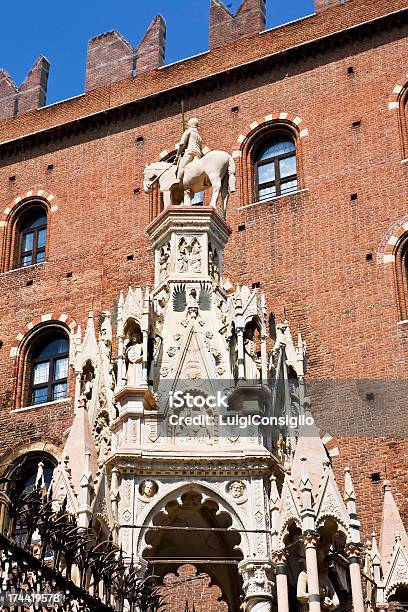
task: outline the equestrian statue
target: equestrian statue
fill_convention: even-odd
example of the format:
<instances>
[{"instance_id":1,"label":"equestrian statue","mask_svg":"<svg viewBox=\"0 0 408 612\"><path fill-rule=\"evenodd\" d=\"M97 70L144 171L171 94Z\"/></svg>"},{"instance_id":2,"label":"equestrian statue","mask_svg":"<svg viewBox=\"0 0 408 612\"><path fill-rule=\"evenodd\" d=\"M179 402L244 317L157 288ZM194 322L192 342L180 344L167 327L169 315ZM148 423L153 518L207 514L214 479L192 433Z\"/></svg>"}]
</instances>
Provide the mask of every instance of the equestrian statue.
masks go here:
<instances>
[{"instance_id":1,"label":"equestrian statue","mask_svg":"<svg viewBox=\"0 0 408 612\"><path fill-rule=\"evenodd\" d=\"M164 206L175 205L191 205L195 194L202 192L212 187L212 196L210 205L216 209L219 195L222 199L222 213L225 218L227 204L230 193L236 191L235 162L231 155L223 151L216 150L203 153L202 139L198 129L199 121L195 118L191 118L188 122L179 144L175 161L171 163L162 161L146 165L144 172L144 192L149 193L157 183L163 196Z\"/></svg>"}]
</instances>

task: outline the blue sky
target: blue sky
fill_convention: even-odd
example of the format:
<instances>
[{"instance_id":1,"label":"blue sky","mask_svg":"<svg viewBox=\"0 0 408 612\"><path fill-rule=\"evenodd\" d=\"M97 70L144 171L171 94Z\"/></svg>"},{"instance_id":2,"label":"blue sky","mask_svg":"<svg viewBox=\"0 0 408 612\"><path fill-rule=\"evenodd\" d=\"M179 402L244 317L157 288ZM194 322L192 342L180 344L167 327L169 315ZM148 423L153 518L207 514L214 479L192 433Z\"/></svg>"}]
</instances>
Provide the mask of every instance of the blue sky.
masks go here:
<instances>
[{"instance_id":1,"label":"blue sky","mask_svg":"<svg viewBox=\"0 0 408 612\"><path fill-rule=\"evenodd\" d=\"M1 11L0 66L6 69L19 86L38 56L43 53L51 63L47 102L50 103L80 94L84 88L87 42L91 37L112 29L119 30L132 45L136 46L153 18L160 12L167 24L167 40L166 63L170 63L204 51L208 49L209 6L210 0L69 0L43 0L36 2L25 0L17 5L9 0L3 0ZM313 13L313 0L268 0L267 27L272 27ZM230 10L236 12L241 0L225 0L226 5L231 4Z\"/></svg>"}]
</instances>

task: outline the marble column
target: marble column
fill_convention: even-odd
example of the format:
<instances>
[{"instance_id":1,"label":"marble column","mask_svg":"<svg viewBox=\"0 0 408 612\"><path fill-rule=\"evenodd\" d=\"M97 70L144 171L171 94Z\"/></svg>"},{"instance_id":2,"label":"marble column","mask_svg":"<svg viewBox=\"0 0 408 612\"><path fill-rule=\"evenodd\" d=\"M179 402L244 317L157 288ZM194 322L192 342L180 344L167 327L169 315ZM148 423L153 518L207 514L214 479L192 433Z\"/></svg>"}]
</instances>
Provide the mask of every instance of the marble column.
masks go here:
<instances>
[{"instance_id":1,"label":"marble column","mask_svg":"<svg viewBox=\"0 0 408 612\"><path fill-rule=\"evenodd\" d=\"M272 558L275 568L276 582L277 602L278 612L289 612L288 586L287 571L287 555L285 550L278 550L273 553Z\"/></svg>"},{"instance_id":2,"label":"marble column","mask_svg":"<svg viewBox=\"0 0 408 612\"><path fill-rule=\"evenodd\" d=\"M346 556L349 562L350 579L352 594L353 608L354 612L364 612L365 609L364 604L364 600L362 588L360 560L361 545L351 543L346 546L345 551Z\"/></svg>"},{"instance_id":3,"label":"marble column","mask_svg":"<svg viewBox=\"0 0 408 612\"><path fill-rule=\"evenodd\" d=\"M318 535L313 533L303 535L303 541L305 549L306 561L307 581L309 601L309 612L321 612L320 598L319 575L318 570L317 553L316 546L317 548Z\"/></svg>"}]
</instances>

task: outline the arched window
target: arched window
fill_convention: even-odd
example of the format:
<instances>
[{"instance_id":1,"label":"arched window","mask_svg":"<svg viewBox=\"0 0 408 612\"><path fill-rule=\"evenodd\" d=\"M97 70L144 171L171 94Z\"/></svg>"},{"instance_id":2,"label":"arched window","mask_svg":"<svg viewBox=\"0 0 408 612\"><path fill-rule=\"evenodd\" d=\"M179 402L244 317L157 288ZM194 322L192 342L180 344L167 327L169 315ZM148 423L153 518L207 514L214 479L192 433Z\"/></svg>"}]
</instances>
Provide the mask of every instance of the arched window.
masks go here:
<instances>
[{"instance_id":1,"label":"arched window","mask_svg":"<svg viewBox=\"0 0 408 612\"><path fill-rule=\"evenodd\" d=\"M397 288L397 292L401 319L405 320L408 319L408 233L405 233L397 245L397 248L395 254L395 268Z\"/></svg>"},{"instance_id":2,"label":"arched window","mask_svg":"<svg viewBox=\"0 0 408 612\"><path fill-rule=\"evenodd\" d=\"M49 489L56 463L55 459L47 453L34 451L24 455L10 465L5 474L6 477L5 482L1 487L6 494L4 500L7 502L0 506L0 531L9 535L15 539L17 544L21 546L25 545L27 530L23 516L17 518L14 511L24 503L24 498L36 488L41 489ZM9 503L13 505L14 509L9 507Z\"/></svg>"},{"instance_id":3,"label":"arched window","mask_svg":"<svg viewBox=\"0 0 408 612\"><path fill-rule=\"evenodd\" d=\"M30 385L28 403L32 405L43 403L65 398L67 394L68 360L69 352L69 343L66 336L63 332L49 331L51 332L41 334L38 340L33 345L29 353L30 377Z\"/></svg>"},{"instance_id":4,"label":"arched window","mask_svg":"<svg viewBox=\"0 0 408 612\"><path fill-rule=\"evenodd\" d=\"M22 267L45 261L45 256L47 226L47 215L43 206L39 205L33 205L21 215L17 223L17 228L19 236L18 245L18 255L16 259L16 267Z\"/></svg>"},{"instance_id":5,"label":"arched window","mask_svg":"<svg viewBox=\"0 0 408 612\"><path fill-rule=\"evenodd\" d=\"M281 195L287 194L297 190L298 186L297 176L296 147L294 140L288 135L284 134L264 141L256 148L253 159L254 165L255 191L255 199L260 201Z\"/></svg>"}]
</instances>

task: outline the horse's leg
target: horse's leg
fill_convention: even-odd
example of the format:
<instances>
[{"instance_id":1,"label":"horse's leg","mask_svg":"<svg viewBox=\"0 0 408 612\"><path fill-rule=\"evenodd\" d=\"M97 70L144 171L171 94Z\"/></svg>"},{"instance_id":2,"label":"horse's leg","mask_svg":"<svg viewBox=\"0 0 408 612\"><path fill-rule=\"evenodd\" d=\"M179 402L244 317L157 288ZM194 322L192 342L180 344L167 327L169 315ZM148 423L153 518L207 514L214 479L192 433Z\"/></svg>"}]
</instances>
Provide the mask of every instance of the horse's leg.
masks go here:
<instances>
[{"instance_id":1,"label":"horse's leg","mask_svg":"<svg viewBox=\"0 0 408 612\"><path fill-rule=\"evenodd\" d=\"M229 185L228 176L227 176L222 180L221 191L221 195L223 203L222 216L225 220L226 216L227 206L229 198Z\"/></svg>"},{"instance_id":2,"label":"horse's leg","mask_svg":"<svg viewBox=\"0 0 408 612\"><path fill-rule=\"evenodd\" d=\"M164 208L166 208L172 204L172 196L170 191L164 191L162 192L163 196L163 200Z\"/></svg>"},{"instance_id":3,"label":"horse's leg","mask_svg":"<svg viewBox=\"0 0 408 612\"><path fill-rule=\"evenodd\" d=\"M192 202L193 196L194 198L194 193L192 190L188 189L186 189L184 193L184 200L183 204L186 206L190 206Z\"/></svg>"},{"instance_id":4,"label":"horse's leg","mask_svg":"<svg viewBox=\"0 0 408 612\"><path fill-rule=\"evenodd\" d=\"M210 202L210 206L214 208L218 207L217 206L218 199L221 189L221 183L222 185L221 178L218 176L209 176L212 186L212 197Z\"/></svg>"}]
</instances>

